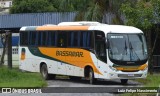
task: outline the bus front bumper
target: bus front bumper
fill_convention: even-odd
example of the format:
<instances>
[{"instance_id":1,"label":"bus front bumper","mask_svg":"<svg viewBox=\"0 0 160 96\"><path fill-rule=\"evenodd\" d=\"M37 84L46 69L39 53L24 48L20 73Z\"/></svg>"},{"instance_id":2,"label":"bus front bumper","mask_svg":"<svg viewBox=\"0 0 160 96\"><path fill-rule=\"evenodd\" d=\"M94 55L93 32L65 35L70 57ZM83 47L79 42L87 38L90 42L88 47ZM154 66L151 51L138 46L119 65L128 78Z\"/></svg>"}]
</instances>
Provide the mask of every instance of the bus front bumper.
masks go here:
<instances>
[{"instance_id":1,"label":"bus front bumper","mask_svg":"<svg viewBox=\"0 0 160 96\"><path fill-rule=\"evenodd\" d=\"M135 72L124 72L120 71L114 72L110 72L109 75L110 79L131 79L142 78L146 78L147 76L147 70L143 71L139 70L141 71Z\"/></svg>"}]
</instances>

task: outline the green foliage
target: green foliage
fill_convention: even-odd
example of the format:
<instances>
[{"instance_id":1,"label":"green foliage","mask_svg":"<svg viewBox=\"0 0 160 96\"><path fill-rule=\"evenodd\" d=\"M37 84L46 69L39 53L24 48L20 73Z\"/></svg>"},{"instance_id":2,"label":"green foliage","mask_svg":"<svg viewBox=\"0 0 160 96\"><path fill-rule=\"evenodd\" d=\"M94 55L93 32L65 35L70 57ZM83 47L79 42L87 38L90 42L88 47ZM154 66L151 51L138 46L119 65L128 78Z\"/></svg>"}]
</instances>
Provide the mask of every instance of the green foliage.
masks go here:
<instances>
[{"instance_id":1,"label":"green foliage","mask_svg":"<svg viewBox=\"0 0 160 96\"><path fill-rule=\"evenodd\" d=\"M34 13L43 12L47 12L56 11L57 9L53 7L52 3L51 3L47 0L14 0L13 3L13 5L10 10L10 13Z\"/></svg>"},{"instance_id":2,"label":"green foliage","mask_svg":"<svg viewBox=\"0 0 160 96\"><path fill-rule=\"evenodd\" d=\"M137 1L137 3L133 4L130 2L129 2L122 4L121 9L121 11L125 16L127 20L125 23L126 25L130 25L135 26L144 30L147 30L152 28L154 24L158 23L159 21L160 23L160 12L159 14L160 10L160 0L141 0Z\"/></svg>"},{"instance_id":3,"label":"green foliage","mask_svg":"<svg viewBox=\"0 0 160 96\"><path fill-rule=\"evenodd\" d=\"M160 0L152 0L151 2L153 6L153 9L154 13L153 11L154 17L155 20L154 21L155 23L159 23L160 21Z\"/></svg>"},{"instance_id":4,"label":"green foliage","mask_svg":"<svg viewBox=\"0 0 160 96\"><path fill-rule=\"evenodd\" d=\"M86 20L102 22L102 19L105 19L105 15L109 10L115 14L116 14L116 19L113 21L119 22L120 16L121 15L117 14L120 6L125 0L90 0L13 0L13 5L10 10L10 13L31 13L48 12L77 12L77 14L75 20L79 21ZM121 20L120 21L121 23Z\"/></svg>"},{"instance_id":5,"label":"green foliage","mask_svg":"<svg viewBox=\"0 0 160 96\"><path fill-rule=\"evenodd\" d=\"M101 22L107 8L107 3L108 5L107 1L109 0L61 0L60 5L59 7L60 11L77 11L78 13L76 17L76 20L84 20L97 21Z\"/></svg>"},{"instance_id":6,"label":"green foliage","mask_svg":"<svg viewBox=\"0 0 160 96\"><path fill-rule=\"evenodd\" d=\"M158 73L154 74L150 75L152 74L148 74L147 78L143 79L137 79L135 80L143 84L144 87L151 88L158 88L160 85L159 81L160 83L160 74ZM128 94L123 94L119 96L156 96L156 93L126 93Z\"/></svg>"},{"instance_id":7,"label":"green foliage","mask_svg":"<svg viewBox=\"0 0 160 96\"><path fill-rule=\"evenodd\" d=\"M151 36L151 29L154 28L156 29L156 26L155 25L160 22L160 12L159 14L160 10L160 0L139 0L135 3L134 4L129 2L122 4L121 9L121 11L124 15L126 19L126 20L125 24L128 25L134 26L139 28L143 30L145 32L145 36L146 35L148 40L147 41L149 57L148 59L149 69L150 73L152 73L153 69L153 65L152 61L154 60L152 60L153 50L154 50L157 39L157 37L155 38L153 46L152 47ZM159 32L155 30L155 31L157 34L158 37Z\"/></svg>"},{"instance_id":8,"label":"green foliage","mask_svg":"<svg viewBox=\"0 0 160 96\"><path fill-rule=\"evenodd\" d=\"M90 1L88 0L58 0L60 1L59 4L60 2L59 7L59 11L63 11L61 12L66 11L83 11L81 10L85 11L88 6L88 5ZM94 0L90 0L92 1Z\"/></svg>"},{"instance_id":9,"label":"green foliage","mask_svg":"<svg viewBox=\"0 0 160 96\"><path fill-rule=\"evenodd\" d=\"M2 67L4 68L0 68L0 87L43 87L47 85L45 81L45 79L44 81L40 74L36 73L24 73L17 70L19 69L14 69L10 70L6 68Z\"/></svg>"},{"instance_id":10,"label":"green foliage","mask_svg":"<svg viewBox=\"0 0 160 96\"><path fill-rule=\"evenodd\" d=\"M145 79L139 79L138 81L145 84L146 87L159 87L160 85L160 74L158 73L154 73L156 74L148 74L147 78Z\"/></svg>"},{"instance_id":11,"label":"green foliage","mask_svg":"<svg viewBox=\"0 0 160 96\"><path fill-rule=\"evenodd\" d=\"M127 20L128 21L124 23L127 25L129 25L133 26L146 30L146 29L150 29L153 25L154 22L152 21L154 20L153 15L154 17L153 11L153 7L151 3L152 2L147 2L143 0L138 1L134 6L132 6L134 5L129 2L122 4L121 9L122 12L125 16Z\"/></svg>"},{"instance_id":12,"label":"green foliage","mask_svg":"<svg viewBox=\"0 0 160 96\"><path fill-rule=\"evenodd\" d=\"M95 21L99 21L99 23L102 19L102 17L104 13L101 8L100 5L92 3L91 3L89 7L88 6L87 10L84 15L84 20Z\"/></svg>"}]
</instances>

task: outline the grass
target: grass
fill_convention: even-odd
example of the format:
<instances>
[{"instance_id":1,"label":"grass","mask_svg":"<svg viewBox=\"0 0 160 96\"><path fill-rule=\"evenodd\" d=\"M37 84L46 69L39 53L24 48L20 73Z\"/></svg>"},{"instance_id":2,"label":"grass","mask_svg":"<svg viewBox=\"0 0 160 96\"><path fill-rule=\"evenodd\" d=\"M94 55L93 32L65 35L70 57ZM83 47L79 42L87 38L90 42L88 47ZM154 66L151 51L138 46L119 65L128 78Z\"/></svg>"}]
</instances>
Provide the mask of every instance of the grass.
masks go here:
<instances>
[{"instance_id":1,"label":"grass","mask_svg":"<svg viewBox=\"0 0 160 96\"><path fill-rule=\"evenodd\" d=\"M135 80L143 84L144 87L150 87L148 88L155 87L160 87L160 74L156 73L154 74L150 75L152 74L148 74L147 78L143 79L137 79ZM121 94L121 96L156 96L156 93L124 93L126 94Z\"/></svg>"},{"instance_id":2,"label":"grass","mask_svg":"<svg viewBox=\"0 0 160 96\"><path fill-rule=\"evenodd\" d=\"M16 68L9 70L9 69L5 67L1 67L3 68L0 68L0 87L42 87L47 86L47 84L44 79L43 79L39 73L32 73L22 72Z\"/></svg>"},{"instance_id":3,"label":"grass","mask_svg":"<svg viewBox=\"0 0 160 96\"><path fill-rule=\"evenodd\" d=\"M160 85L160 74L157 73L155 74L150 75L152 74L148 74L147 78L145 79L137 79L136 81L143 83L145 87L159 87Z\"/></svg>"}]
</instances>

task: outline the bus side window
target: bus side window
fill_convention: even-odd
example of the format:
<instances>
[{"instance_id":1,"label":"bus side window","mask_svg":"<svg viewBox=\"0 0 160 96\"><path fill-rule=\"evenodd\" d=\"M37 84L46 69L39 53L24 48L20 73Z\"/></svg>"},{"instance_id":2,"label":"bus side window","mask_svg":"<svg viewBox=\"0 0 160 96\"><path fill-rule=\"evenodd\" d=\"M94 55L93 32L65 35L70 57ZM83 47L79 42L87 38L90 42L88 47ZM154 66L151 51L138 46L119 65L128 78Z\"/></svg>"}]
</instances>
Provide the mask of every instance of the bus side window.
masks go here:
<instances>
[{"instance_id":1,"label":"bus side window","mask_svg":"<svg viewBox=\"0 0 160 96\"><path fill-rule=\"evenodd\" d=\"M43 32L37 32L38 36L38 46L41 46L41 33Z\"/></svg>"},{"instance_id":2,"label":"bus side window","mask_svg":"<svg viewBox=\"0 0 160 96\"><path fill-rule=\"evenodd\" d=\"M38 31L40 32L37 32L36 40L37 39L36 45L41 46L48 46L49 44L48 45L49 40L48 42L49 38L50 37L46 37L49 35L48 32L42 31Z\"/></svg>"},{"instance_id":3,"label":"bus side window","mask_svg":"<svg viewBox=\"0 0 160 96\"><path fill-rule=\"evenodd\" d=\"M32 35L31 32L28 32L28 44L30 47L31 43L31 39Z\"/></svg>"},{"instance_id":4,"label":"bus side window","mask_svg":"<svg viewBox=\"0 0 160 96\"><path fill-rule=\"evenodd\" d=\"M21 32L20 35L20 45L25 46L29 45L28 44L28 32Z\"/></svg>"},{"instance_id":5,"label":"bus side window","mask_svg":"<svg viewBox=\"0 0 160 96\"><path fill-rule=\"evenodd\" d=\"M87 49L92 49L93 47L93 42L92 44L93 41L92 36L92 32L88 31L82 31L79 37L80 37L80 46Z\"/></svg>"},{"instance_id":6,"label":"bus side window","mask_svg":"<svg viewBox=\"0 0 160 96\"><path fill-rule=\"evenodd\" d=\"M36 40L37 42L36 37L36 32L31 32L32 36L31 34L31 45L34 46L36 45Z\"/></svg>"},{"instance_id":7,"label":"bus side window","mask_svg":"<svg viewBox=\"0 0 160 96\"><path fill-rule=\"evenodd\" d=\"M46 32L42 32L41 35L41 45L44 46L46 45L46 41L47 33Z\"/></svg>"},{"instance_id":8,"label":"bus side window","mask_svg":"<svg viewBox=\"0 0 160 96\"><path fill-rule=\"evenodd\" d=\"M35 43L36 39L35 41L36 37L36 33L32 31L31 31L29 32L28 33L28 45L31 46L35 46Z\"/></svg>"},{"instance_id":9,"label":"bus side window","mask_svg":"<svg viewBox=\"0 0 160 96\"><path fill-rule=\"evenodd\" d=\"M55 44L56 40L55 41L56 37L56 32L52 31L53 32L49 32L48 36L49 42L48 41L49 44L47 45L52 46L56 46L56 42Z\"/></svg>"},{"instance_id":10,"label":"bus side window","mask_svg":"<svg viewBox=\"0 0 160 96\"><path fill-rule=\"evenodd\" d=\"M46 34L44 41L45 40L44 44L46 45L44 46L49 46L49 32L48 31L44 33Z\"/></svg>"},{"instance_id":11,"label":"bus side window","mask_svg":"<svg viewBox=\"0 0 160 96\"><path fill-rule=\"evenodd\" d=\"M67 43L68 47L78 47L79 44L78 39L79 39L78 34L80 32L76 32L70 31L72 32L67 32L68 34L68 45Z\"/></svg>"},{"instance_id":12,"label":"bus side window","mask_svg":"<svg viewBox=\"0 0 160 96\"><path fill-rule=\"evenodd\" d=\"M58 32L58 42L57 40L58 44L58 47L66 47L67 45L67 32Z\"/></svg>"}]
</instances>

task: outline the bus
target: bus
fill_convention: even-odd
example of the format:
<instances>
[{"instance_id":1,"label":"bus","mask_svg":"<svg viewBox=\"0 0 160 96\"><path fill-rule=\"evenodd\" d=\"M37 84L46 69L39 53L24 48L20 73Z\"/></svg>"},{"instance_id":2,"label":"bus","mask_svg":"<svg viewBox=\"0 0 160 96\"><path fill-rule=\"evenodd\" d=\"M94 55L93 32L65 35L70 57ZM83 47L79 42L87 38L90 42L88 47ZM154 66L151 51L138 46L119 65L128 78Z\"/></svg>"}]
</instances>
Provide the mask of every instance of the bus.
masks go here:
<instances>
[{"instance_id":1,"label":"bus","mask_svg":"<svg viewBox=\"0 0 160 96\"><path fill-rule=\"evenodd\" d=\"M111 80L116 79L120 80L122 84L126 84L128 81L128 79L146 78L148 69L148 62L147 64L148 55L145 37L143 33L140 29L131 26L117 25L111 25L103 24L98 22L80 21L82 22L62 22L56 25L34 26L25 26L20 29L20 34L19 57L19 69L32 72L40 72L44 79L54 79L56 75L66 75L70 77L70 79L75 79L86 78L90 84L94 83L99 79L109 79Z\"/></svg>"}]
</instances>

